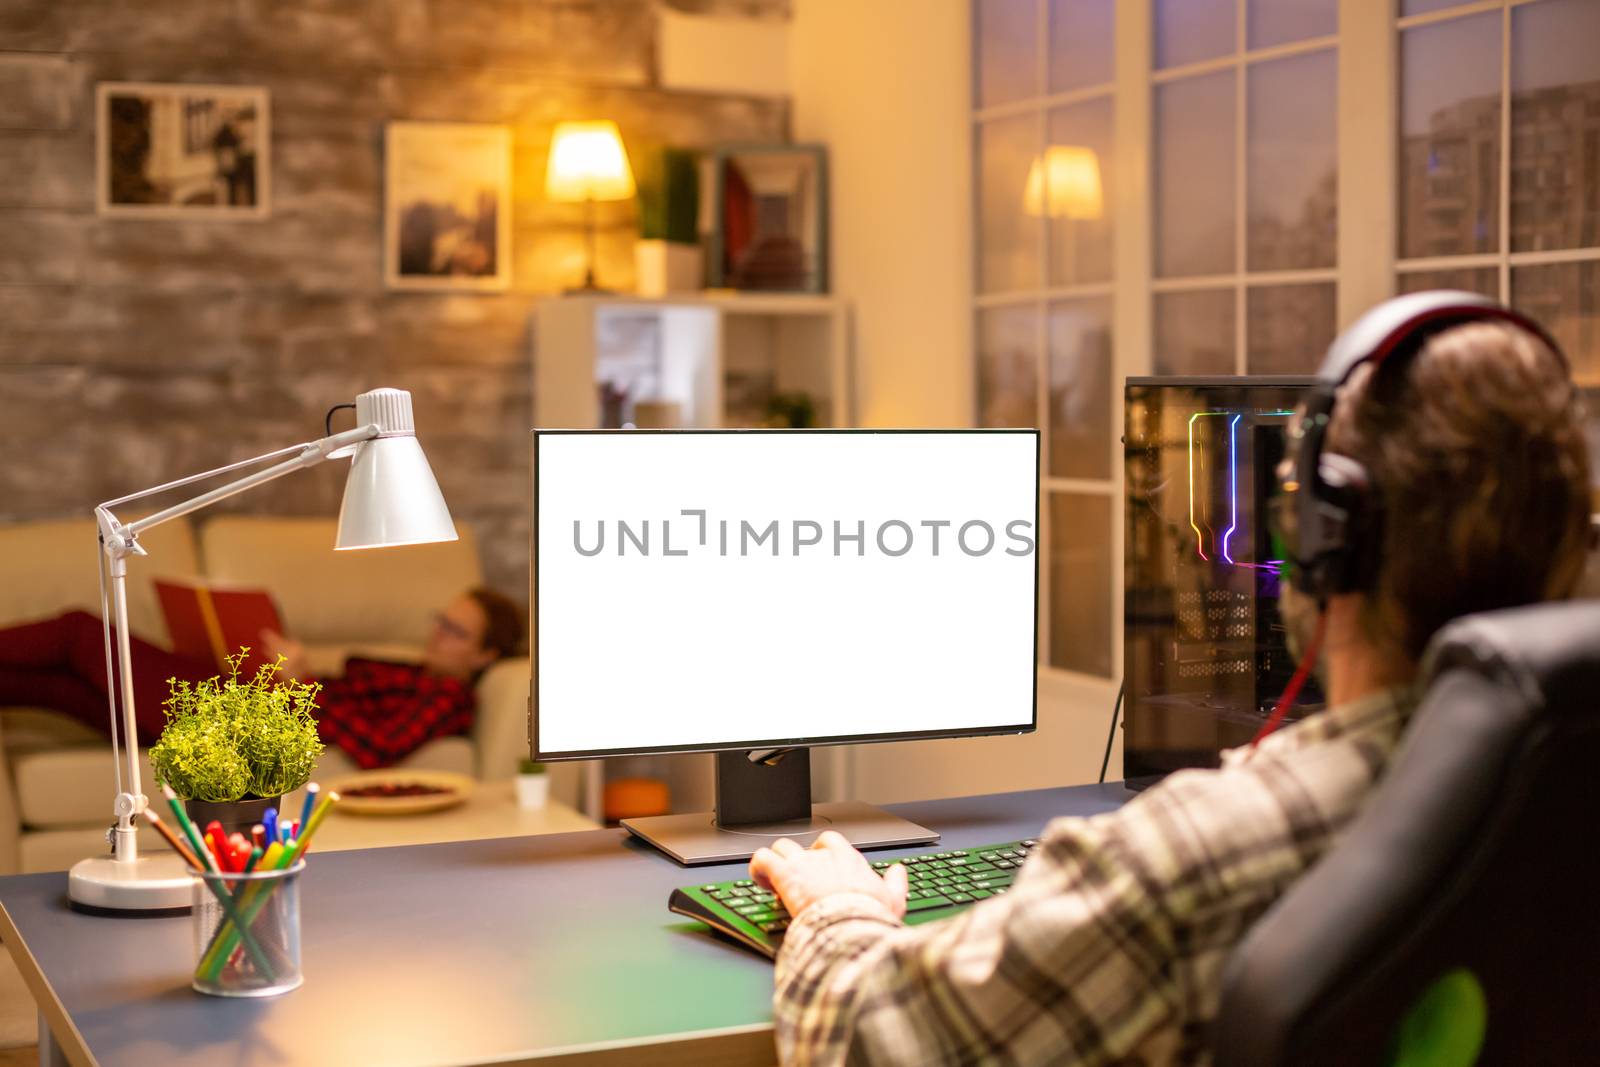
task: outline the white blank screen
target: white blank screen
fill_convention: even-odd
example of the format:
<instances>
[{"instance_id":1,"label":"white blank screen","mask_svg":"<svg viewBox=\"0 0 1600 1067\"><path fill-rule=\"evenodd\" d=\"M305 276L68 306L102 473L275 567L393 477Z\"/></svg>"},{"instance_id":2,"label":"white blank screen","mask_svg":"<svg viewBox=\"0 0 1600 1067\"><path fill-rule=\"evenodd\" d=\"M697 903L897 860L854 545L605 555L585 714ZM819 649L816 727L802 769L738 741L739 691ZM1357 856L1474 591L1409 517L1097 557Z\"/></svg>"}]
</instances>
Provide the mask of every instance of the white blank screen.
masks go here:
<instances>
[{"instance_id":1,"label":"white blank screen","mask_svg":"<svg viewBox=\"0 0 1600 1067\"><path fill-rule=\"evenodd\" d=\"M1033 728L1037 541L1037 436L1033 431L622 433L537 434L535 481L536 750L543 756L770 745L884 735L1019 731Z\"/></svg>"}]
</instances>

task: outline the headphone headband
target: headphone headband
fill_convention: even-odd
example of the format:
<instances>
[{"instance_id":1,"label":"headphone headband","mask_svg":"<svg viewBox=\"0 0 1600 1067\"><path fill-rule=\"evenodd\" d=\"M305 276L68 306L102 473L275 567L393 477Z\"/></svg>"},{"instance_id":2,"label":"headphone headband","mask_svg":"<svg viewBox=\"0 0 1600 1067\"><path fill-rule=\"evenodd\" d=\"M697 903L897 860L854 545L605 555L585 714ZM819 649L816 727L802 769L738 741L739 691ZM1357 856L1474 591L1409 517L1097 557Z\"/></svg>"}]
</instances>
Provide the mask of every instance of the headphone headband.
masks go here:
<instances>
[{"instance_id":1,"label":"headphone headband","mask_svg":"<svg viewBox=\"0 0 1600 1067\"><path fill-rule=\"evenodd\" d=\"M1454 326L1477 321L1505 321L1538 336L1566 366L1566 358L1553 338L1535 321L1480 294L1453 290L1437 290L1414 293L1391 299L1366 312L1331 344L1318 372L1319 384L1337 387L1363 362L1381 363L1394 356L1407 356L1419 350L1432 335Z\"/></svg>"}]
</instances>

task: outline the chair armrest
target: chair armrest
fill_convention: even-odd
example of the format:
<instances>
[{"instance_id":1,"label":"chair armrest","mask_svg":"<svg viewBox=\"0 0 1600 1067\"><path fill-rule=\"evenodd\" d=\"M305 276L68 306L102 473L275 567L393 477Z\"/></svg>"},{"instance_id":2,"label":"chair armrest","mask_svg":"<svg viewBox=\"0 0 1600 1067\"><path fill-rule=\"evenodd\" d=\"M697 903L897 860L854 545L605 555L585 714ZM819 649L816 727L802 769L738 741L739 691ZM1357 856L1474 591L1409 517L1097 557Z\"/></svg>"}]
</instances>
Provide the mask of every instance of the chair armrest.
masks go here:
<instances>
[{"instance_id":1,"label":"chair armrest","mask_svg":"<svg viewBox=\"0 0 1600 1067\"><path fill-rule=\"evenodd\" d=\"M531 664L527 658L513 658L494 663L483 674L476 686L477 707L473 735L478 778L484 781L506 780L516 775L519 762L529 755L528 725Z\"/></svg>"}]
</instances>

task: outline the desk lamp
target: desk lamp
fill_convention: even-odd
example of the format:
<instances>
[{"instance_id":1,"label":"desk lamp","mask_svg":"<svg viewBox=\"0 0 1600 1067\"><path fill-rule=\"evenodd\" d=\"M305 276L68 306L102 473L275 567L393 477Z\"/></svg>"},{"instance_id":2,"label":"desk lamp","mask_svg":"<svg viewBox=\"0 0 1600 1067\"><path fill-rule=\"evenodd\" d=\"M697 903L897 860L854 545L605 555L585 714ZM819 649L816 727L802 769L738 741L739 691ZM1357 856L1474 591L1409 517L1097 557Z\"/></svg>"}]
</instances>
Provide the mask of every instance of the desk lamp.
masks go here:
<instances>
[{"instance_id":1,"label":"desk lamp","mask_svg":"<svg viewBox=\"0 0 1600 1067\"><path fill-rule=\"evenodd\" d=\"M561 203L582 203L586 205L587 266L583 286L570 292L604 292L595 284L595 202L628 200L635 195L636 187L625 149L614 121L559 122L553 133L546 175L546 194L549 201Z\"/></svg>"},{"instance_id":2,"label":"desk lamp","mask_svg":"<svg viewBox=\"0 0 1600 1067\"><path fill-rule=\"evenodd\" d=\"M191 879L177 855L139 856L135 820L149 806L140 781L128 624L126 580L128 558L147 554L137 538L147 530L326 459L353 456L339 518L336 551L456 540L457 534L437 483L415 436L410 393L386 387L358 395L356 402L335 407L356 409L357 428L331 434L332 409L328 416L328 436L175 481L97 505L95 510L100 546L100 590L116 785L115 824L108 833L113 854L78 861L69 874L69 899L89 909L124 913L188 909ZM117 519L111 508L273 459L279 462L127 524ZM114 617L116 656L111 644ZM119 741L118 691L121 698Z\"/></svg>"}]
</instances>

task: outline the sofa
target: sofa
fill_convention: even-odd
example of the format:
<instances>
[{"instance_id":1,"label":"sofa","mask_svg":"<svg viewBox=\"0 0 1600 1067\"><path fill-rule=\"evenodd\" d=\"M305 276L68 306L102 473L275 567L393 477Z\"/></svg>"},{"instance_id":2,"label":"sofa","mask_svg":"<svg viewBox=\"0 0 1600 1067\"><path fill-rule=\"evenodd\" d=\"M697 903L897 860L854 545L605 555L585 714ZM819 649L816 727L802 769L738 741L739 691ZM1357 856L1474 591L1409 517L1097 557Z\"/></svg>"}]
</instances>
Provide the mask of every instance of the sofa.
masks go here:
<instances>
[{"instance_id":1,"label":"sofa","mask_svg":"<svg viewBox=\"0 0 1600 1067\"><path fill-rule=\"evenodd\" d=\"M183 519L155 528L140 539L150 555L129 560L129 631L160 646L169 642L152 584L156 577L271 590L289 634L304 643L313 671L336 674L348 654L417 660L435 610L483 578L471 528L458 524L459 542L358 552L333 552L335 523L332 519L223 516L192 525ZM61 870L85 856L103 852L115 789L110 745L103 733L66 716L38 708L0 706L0 874ZM78 608L100 614L94 521L87 519L0 525L0 627ZM401 766L466 773L487 781L510 778L527 752L529 662L521 659L498 662L477 682L477 716L472 735L435 739L409 756ZM341 750L327 749L316 774L324 781L357 769ZM552 795L571 804L578 798L576 767L553 773ZM142 778L146 795L156 795L146 758ZM144 827L140 843L158 847L151 829Z\"/></svg>"}]
</instances>

